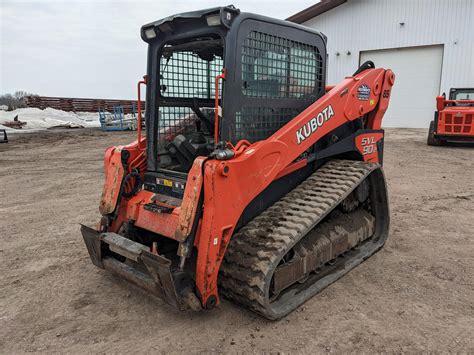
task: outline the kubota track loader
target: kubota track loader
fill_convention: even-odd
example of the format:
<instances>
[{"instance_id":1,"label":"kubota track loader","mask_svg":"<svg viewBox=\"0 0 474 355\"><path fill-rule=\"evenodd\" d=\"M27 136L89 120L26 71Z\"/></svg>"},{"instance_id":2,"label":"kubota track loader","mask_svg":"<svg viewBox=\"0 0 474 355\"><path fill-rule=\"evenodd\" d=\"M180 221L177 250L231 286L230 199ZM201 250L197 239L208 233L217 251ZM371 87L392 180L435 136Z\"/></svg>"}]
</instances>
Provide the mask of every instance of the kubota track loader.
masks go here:
<instances>
[{"instance_id":1,"label":"kubota track loader","mask_svg":"<svg viewBox=\"0 0 474 355\"><path fill-rule=\"evenodd\" d=\"M101 219L95 228L82 227L82 233L93 263L98 267L109 270L157 296L178 309L213 309L223 295L270 319L277 319L287 314L380 249L388 236L389 216L386 186L382 169L384 133L380 124L388 105L394 78L393 71L377 68L370 61L335 86L326 86L326 39L324 35L307 27L239 11L231 6L175 15L143 26L141 34L148 47L147 74L139 84L146 84L146 138L141 136L139 123L138 140L129 145L109 148L104 155L105 183L100 204Z\"/></svg>"},{"instance_id":2,"label":"kubota track loader","mask_svg":"<svg viewBox=\"0 0 474 355\"><path fill-rule=\"evenodd\" d=\"M434 115L434 120L430 122L427 143L428 145L437 146L452 143L474 143L474 88L450 88L449 100L446 100L445 94L436 98L437 109Z\"/></svg>"}]
</instances>

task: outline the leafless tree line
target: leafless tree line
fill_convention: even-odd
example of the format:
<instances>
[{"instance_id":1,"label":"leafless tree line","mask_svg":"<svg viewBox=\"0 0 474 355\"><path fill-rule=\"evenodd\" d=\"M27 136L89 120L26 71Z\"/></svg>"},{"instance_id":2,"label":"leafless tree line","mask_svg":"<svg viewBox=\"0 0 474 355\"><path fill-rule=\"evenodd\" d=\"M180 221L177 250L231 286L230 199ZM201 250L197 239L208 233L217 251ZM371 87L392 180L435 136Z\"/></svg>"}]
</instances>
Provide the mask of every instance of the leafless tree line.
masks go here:
<instances>
[{"instance_id":1,"label":"leafless tree line","mask_svg":"<svg viewBox=\"0 0 474 355\"><path fill-rule=\"evenodd\" d=\"M8 107L8 111L10 111L14 110L18 108L26 107L25 97L30 96L34 96L34 95L25 91L19 90L21 91L17 91L13 94L9 94L9 93L1 95L0 96L0 106L5 105Z\"/></svg>"}]
</instances>

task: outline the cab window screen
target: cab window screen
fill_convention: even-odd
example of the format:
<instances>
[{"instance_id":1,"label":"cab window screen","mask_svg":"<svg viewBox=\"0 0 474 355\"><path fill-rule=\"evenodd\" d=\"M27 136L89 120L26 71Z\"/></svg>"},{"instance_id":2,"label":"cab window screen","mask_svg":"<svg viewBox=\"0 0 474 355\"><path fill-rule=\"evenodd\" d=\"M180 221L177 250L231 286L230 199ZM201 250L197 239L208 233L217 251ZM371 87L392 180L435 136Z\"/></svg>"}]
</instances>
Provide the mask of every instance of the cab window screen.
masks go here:
<instances>
[{"instance_id":1,"label":"cab window screen","mask_svg":"<svg viewBox=\"0 0 474 355\"><path fill-rule=\"evenodd\" d=\"M235 140L244 139L254 142L265 139L270 136L312 103L323 89L323 59L317 47L285 38L257 31L252 31L242 40L241 75L242 83L241 92L244 99L241 107L235 112Z\"/></svg>"},{"instance_id":2,"label":"cab window screen","mask_svg":"<svg viewBox=\"0 0 474 355\"><path fill-rule=\"evenodd\" d=\"M165 45L159 53L159 86L158 103L159 107L158 118L158 151L159 155L179 135L190 135L202 131L209 135L210 121L214 115L215 77L221 73L223 68L223 41L218 38L208 37L210 38L191 39L182 42ZM197 112L206 117L208 122L203 122ZM220 99L222 95L222 85L220 85L218 95Z\"/></svg>"},{"instance_id":3,"label":"cab window screen","mask_svg":"<svg viewBox=\"0 0 474 355\"><path fill-rule=\"evenodd\" d=\"M274 98L290 98L297 99L309 94L315 93L322 86L322 58L317 47L264 33L252 31L244 41L242 51L242 93L246 96L251 97Z\"/></svg>"},{"instance_id":4,"label":"cab window screen","mask_svg":"<svg viewBox=\"0 0 474 355\"><path fill-rule=\"evenodd\" d=\"M470 91L466 90L462 90L464 91L459 91L454 93L454 95L452 95L454 100L474 100L474 90ZM457 102L452 104L454 106L462 106L466 107L469 106L474 106L474 104L473 103L463 102Z\"/></svg>"},{"instance_id":5,"label":"cab window screen","mask_svg":"<svg viewBox=\"0 0 474 355\"><path fill-rule=\"evenodd\" d=\"M198 98L211 99L215 97L215 88L214 81L216 76L220 74L223 67L223 61L221 57L213 56L206 60L202 58L197 54L187 51L181 52L174 52L167 55L163 55L160 59L160 94L162 97L187 98Z\"/></svg>"}]
</instances>

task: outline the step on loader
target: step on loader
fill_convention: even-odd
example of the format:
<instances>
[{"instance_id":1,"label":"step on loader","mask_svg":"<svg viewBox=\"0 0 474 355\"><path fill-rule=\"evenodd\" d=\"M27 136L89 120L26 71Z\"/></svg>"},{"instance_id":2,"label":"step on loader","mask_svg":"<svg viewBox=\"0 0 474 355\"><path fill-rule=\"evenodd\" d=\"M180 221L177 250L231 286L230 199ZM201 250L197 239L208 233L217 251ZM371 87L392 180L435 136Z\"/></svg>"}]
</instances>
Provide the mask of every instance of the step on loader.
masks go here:
<instances>
[{"instance_id":1,"label":"step on loader","mask_svg":"<svg viewBox=\"0 0 474 355\"><path fill-rule=\"evenodd\" d=\"M391 70L374 67L373 62L366 62L353 74L334 86L326 86L326 37L317 31L297 24L241 12L232 5L176 15L143 26L141 34L148 47L148 74L138 83L138 93L146 85L146 133L143 137L138 123L138 140L128 145L108 148L104 157L105 182L99 208L102 217L94 228L82 226L82 234L93 264L114 273L153 294L178 309L209 310L219 304L224 296L269 319L280 319L382 248L388 235L389 215L386 185L382 169L384 140L381 122L388 105L395 78Z\"/></svg>"}]
</instances>

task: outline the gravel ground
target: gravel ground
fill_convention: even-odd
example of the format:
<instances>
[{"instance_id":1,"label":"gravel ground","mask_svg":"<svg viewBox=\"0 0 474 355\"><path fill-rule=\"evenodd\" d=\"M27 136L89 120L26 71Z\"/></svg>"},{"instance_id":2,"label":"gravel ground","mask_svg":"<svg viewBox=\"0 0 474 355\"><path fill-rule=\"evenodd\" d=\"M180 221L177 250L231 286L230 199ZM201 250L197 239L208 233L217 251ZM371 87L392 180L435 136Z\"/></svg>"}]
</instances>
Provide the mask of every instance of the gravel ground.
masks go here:
<instances>
[{"instance_id":1,"label":"gravel ground","mask_svg":"<svg viewBox=\"0 0 474 355\"><path fill-rule=\"evenodd\" d=\"M0 145L0 345L0 353L35 352L140 352L169 351L322 352L417 352L421 351L474 353L474 181L474 147L430 147L425 144L426 130L408 129L388 129L385 150L385 170L389 187L391 211L391 234L384 249L281 321L270 322L225 300L219 308L209 312L179 313L152 297L94 267L90 261L79 231L79 223L91 224L97 222L102 180L102 155L107 146L128 143L135 136L131 133L104 133L92 130L17 135L7 144Z\"/></svg>"}]
</instances>

